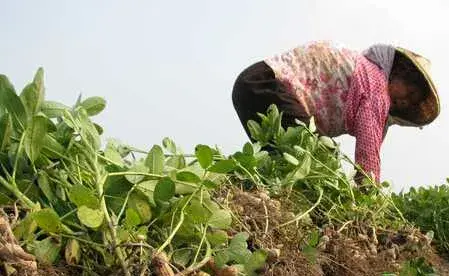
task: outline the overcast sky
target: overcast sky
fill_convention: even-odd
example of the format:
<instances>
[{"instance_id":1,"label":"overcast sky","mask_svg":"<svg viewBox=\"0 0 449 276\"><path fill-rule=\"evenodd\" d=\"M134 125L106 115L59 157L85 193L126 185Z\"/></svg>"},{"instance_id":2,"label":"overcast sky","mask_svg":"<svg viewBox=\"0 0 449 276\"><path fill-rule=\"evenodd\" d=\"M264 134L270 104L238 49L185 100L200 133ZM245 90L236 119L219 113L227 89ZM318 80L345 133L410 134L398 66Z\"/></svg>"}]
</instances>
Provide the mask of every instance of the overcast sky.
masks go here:
<instances>
[{"instance_id":1,"label":"overcast sky","mask_svg":"<svg viewBox=\"0 0 449 276\"><path fill-rule=\"evenodd\" d=\"M449 63L449 1L336 0L284 1L261 0L193 1L93 1L89 0L67 1L9 1L3 0L0 11L0 73L8 75L18 91L30 80L38 67L43 65L46 75L47 98L72 105L80 92L86 97L97 95L104 97L108 103L106 111L95 119L106 129L105 135L147 149L166 136L172 137L187 153L200 143L219 146L226 153L231 153L241 148L247 139L233 108L231 98L231 90L236 76L245 67L266 57L312 40L334 40L359 51L375 43L391 43L411 49L429 58L432 62L433 75L441 94L442 113L434 123L423 129L391 127L382 148L382 179L392 181L395 190L414 186L444 183L449 173L449 122L448 107L449 80L447 67ZM353 157L354 139L347 135L337 138L346 153Z\"/></svg>"}]
</instances>

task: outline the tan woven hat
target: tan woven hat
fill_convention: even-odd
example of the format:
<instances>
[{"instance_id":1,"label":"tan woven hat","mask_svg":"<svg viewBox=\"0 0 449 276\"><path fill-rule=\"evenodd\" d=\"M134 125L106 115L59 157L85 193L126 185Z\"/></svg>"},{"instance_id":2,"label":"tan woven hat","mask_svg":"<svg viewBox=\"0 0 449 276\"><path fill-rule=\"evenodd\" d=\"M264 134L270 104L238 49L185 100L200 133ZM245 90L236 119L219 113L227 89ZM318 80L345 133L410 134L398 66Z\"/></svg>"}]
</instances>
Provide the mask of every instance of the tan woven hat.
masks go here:
<instances>
[{"instance_id":1,"label":"tan woven hat","mask_svg":"<svg viewBox=\"0 0 449 276\"><path fill-rule=\"evenodd\" d=\"M432 122L439 115L440 111L440 102L436 87L430 76L430 66L431 64L429 60L409 50L399 47L395 47L396 50L401 53L413 63L421 74L423 75L426 81L429 92L427 97L424 101L420 103L419 110L419 115L417 120L413 124L417 126L423 126L428 124ZM400 124L402 123L396 122Z\"/></svg>"}]
</instances>

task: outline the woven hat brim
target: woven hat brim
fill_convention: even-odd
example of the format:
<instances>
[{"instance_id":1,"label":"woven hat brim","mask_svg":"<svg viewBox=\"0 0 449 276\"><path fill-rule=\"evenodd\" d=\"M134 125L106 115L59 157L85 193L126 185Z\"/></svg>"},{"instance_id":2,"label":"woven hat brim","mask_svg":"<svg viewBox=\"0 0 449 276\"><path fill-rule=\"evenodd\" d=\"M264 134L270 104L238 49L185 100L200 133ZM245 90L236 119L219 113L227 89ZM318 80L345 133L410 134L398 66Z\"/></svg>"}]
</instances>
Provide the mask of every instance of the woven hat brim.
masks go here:
<instances>
[{"instance_id":1,"label":"woven hat brim","mask_svg":"<svg viewBox=\"0 0 449 276\"><path fill-rule=\"evenodd\" d=\"M407 58L409 59L423 76L425 78L429 92L427 97L421 104L420 102L419 111L420 113L417 120L414 123L420 126L426 125L430 123L435 120L438 116L440 112L440 101L437 90L436 86L432 80L429 72L418 60L420 56L406 49L400 47L396 47L396 50L403 54Z\"/></svg>"}]
</instances>

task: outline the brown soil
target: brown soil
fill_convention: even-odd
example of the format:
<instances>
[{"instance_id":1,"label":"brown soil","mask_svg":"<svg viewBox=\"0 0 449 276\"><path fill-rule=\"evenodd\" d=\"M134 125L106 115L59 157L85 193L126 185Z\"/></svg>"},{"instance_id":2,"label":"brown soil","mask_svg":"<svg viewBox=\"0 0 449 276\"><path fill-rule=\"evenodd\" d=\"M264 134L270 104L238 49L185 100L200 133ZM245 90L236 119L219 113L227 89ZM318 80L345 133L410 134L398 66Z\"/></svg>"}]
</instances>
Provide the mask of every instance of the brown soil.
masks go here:
<instances>
[{"instance_id":1,"label":"brown soil","mask_svg":"<svg viewBox=\"0 0 449 276\"><path fill-rule=\"evenodd\" d=\"M251 234L250 241L250 247L255 249L262 248L270 250L271 254L269 263L263 272L264 275L301 275L308 276L321 275L320 269L317 265L312 265L301 252L301 241L304 241L305 226L300 225L298 226L294 223L281 227L280 225L294 218L294 213L288 208L284 209L280 201L269 198L265 192L260 192L248 193L235 188L230 190L230 194L227 194L228 204L235 215L242 219L240 223L236 223L235 228L236 231L245 231Z\"/></svg>"},{"instance_id":2,"label":"brown soil","mask_svg":"<svg viewBox=\"0 0 449 276\"><path fill-rule=\"evenodd\" d=\"M405 261L423 256L427 262L438 270L439 275L449 275L449 267L447 261L438 256L430 245L430 241L425 236L415 229L405 229L400 233L385 230L375 233L370 229L364 229L360 226L354 227L347 226L339 231L329 227L323 229L314 264L302 252L301 247L305 238L303 234L308 226L293 223L280 227L280 225L292 220L294 216L291 202L284 198L281 201L269 198L264 192L245 192L235 188L227 192L226 196L228 205L241 220L234 228L238 231L246 231L251 233L250 246L256 249L262 248L275 252L280 252L279 256L272 258L262 273L266 275L306 275L310 276L321 275L331 276L380 275L385 272L394 273L400 270Z\"/></svg>"},{"instance_id":3,"label":"brown soil","mask_svg":"<svg viewBox=\"0 0 449 276\"><path fill-rule=\"evenodd\" d=\"M432 266L437 269L440 275L449 275L447 262L438 256L430 246L425 236L414 230L411 229L402 233L386 233L388 232L377 233L376 237L367 235L361 234L353 238L346 237L336 232L330 233L330 238L325 248L321 253L321 266L325 275L381 275L386 272L392 273L400 271L401 265L408 260L414 259L422 257ZM380 237L382 237L381 241L376 240Z\"/></svg>"}]
</instances>

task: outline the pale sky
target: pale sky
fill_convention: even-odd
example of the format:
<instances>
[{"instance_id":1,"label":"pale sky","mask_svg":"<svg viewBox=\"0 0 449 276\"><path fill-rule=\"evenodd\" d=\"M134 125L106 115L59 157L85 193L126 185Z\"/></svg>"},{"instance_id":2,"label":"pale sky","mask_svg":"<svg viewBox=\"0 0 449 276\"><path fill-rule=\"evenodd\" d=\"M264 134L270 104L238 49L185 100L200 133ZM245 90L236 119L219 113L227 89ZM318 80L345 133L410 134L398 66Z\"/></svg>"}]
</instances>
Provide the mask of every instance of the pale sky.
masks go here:
<instances>
[{"instance_id":1,"label":"pale sky","mask_svg":"<svg viewBox=\"0 0 449 276\"><path fill-rule=\"evenodd\" d=\"M395 126L390 129L382 148L382 179L392 182L395 191L414 186L444 183L448 175L449 142L447 137L449 133L448 96L449 82L446 68L449 64L449 1L327 0L293 1L242 0L212 1L208 0L186 1L79 1L9 1L3 0L0 11L0 73L7 75L19 91L31 80L36 69L43 65L46 75L47 98L72 105L80 92L86 97L97 95L105 98L109 104L103 114L95 118L106 130L105 136L147 149L167 135L175 140L187 153L198 143L217 145L226 153L231 153L241 148L247 138L232 106L231 91L236 75L246 67L264 58L312 40L333 40L360 51L374 43L392 43L418 52L433 61L433 77L440 91L442 111L436 121L422 130ZM346 154L353 156L355 140L347 135L337 138Z\"/></svg>"}]
</instances>

